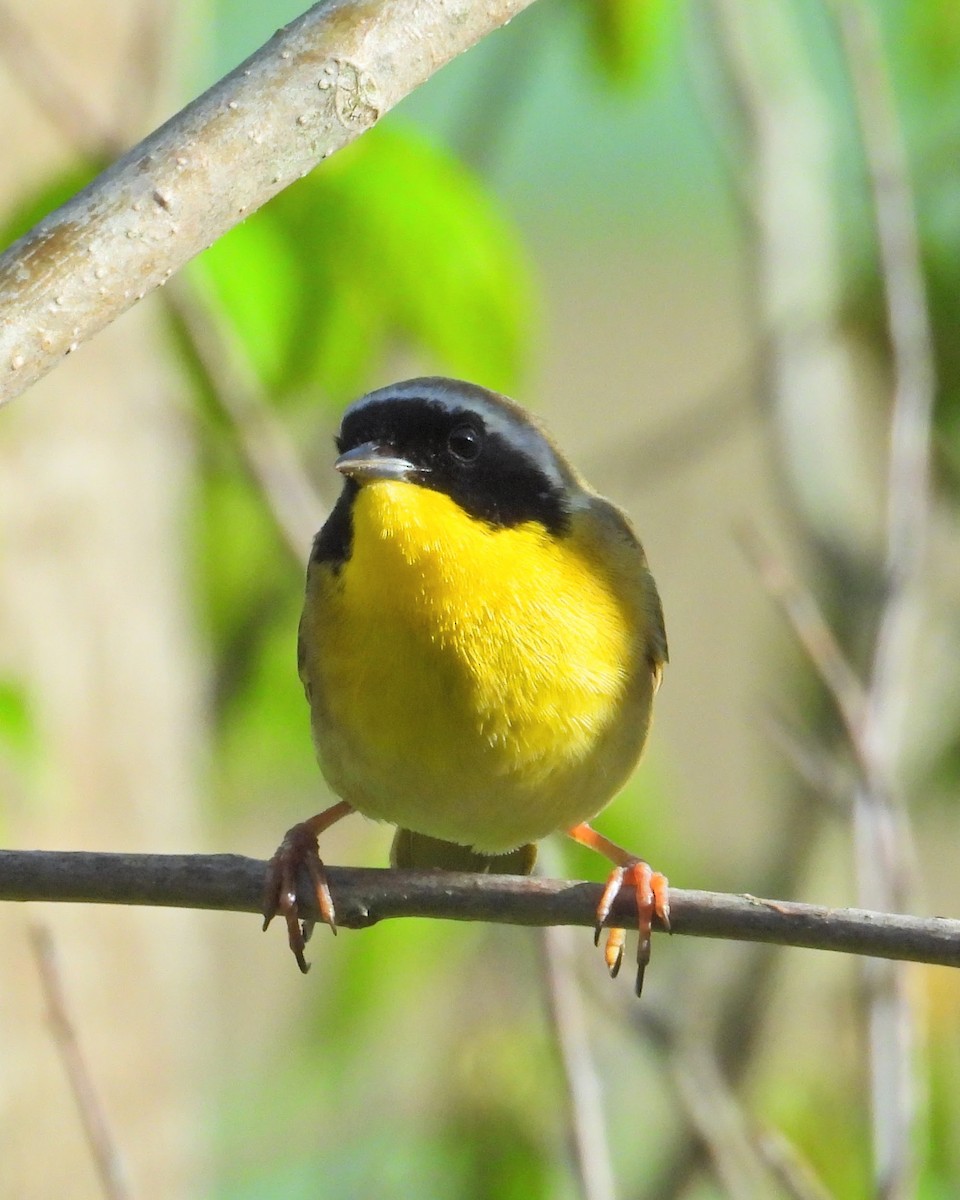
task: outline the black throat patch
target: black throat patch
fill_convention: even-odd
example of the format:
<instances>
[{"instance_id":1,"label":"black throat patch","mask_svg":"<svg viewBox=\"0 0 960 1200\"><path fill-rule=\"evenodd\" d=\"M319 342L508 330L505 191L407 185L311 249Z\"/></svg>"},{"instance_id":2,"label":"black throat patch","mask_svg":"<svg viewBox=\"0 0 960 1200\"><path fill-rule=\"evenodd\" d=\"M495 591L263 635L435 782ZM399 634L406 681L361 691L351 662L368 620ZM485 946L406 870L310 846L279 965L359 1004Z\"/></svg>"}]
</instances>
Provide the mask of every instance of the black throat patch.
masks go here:
<instances>
[{"instance_id":1,"label":"black throat patch","mask_svg":"<svg viewBox=\"0 0 960 1200\"><path fill-rule=\"evenodd\" d=\"M524 410L505 398L473 385L441 379L423 379L383 389L360 400L346 411L337 444L341 454L366 444L410 463L409 483L447 494L466 514L495 528L507 528L530 522L538 523L555 536L564 536L570 528L571 497L580 491L579 482L559 453ZM350 556L353 532L352 507L359 485L349 478L328 520L315 539L312 560L339 564Z\"/></svg>"}]
</instances>

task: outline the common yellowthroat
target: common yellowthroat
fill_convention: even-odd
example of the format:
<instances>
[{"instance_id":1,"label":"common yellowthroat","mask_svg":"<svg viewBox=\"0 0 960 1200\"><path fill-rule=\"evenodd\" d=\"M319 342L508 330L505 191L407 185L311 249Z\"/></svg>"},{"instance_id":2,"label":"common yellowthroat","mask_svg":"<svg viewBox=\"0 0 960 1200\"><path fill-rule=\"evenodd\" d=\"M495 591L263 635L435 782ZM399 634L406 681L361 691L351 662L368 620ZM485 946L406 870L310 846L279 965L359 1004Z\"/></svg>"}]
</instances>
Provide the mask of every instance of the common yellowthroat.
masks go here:
<instances>
[{"instance_id":1,"label":"common yellowthroat","mask_svg":"<svg viewBox=\"0 0 960 1200\"><path fill-rule=\"evenodd\" d=\"M307 970L295 879L302 864L308 867L323 919L335 929L335 912L316 845L318 834L352 810L397 826L391 859L395 866L529 874L539 839L560 830L616 863L598 910L597 935L621 886L635 887L639 912L638 993L649 954L652 916L669 923L667 880L642 861L599 835L587 824L623 786L641 755L667 651L661 603L642 548L623 512L590 489L531 415L505 397L466 382L436 377L409 380L369 393L346 410L338 437L335 467L346 478L340 497L312 546L299 637L299 664L321 770L341 802L289 831L270 864L264 924L281 911L300 969ZM606 950L607 965L615 975L622 961L624 932L611 930Z\"/></svg>"}]
</instances>

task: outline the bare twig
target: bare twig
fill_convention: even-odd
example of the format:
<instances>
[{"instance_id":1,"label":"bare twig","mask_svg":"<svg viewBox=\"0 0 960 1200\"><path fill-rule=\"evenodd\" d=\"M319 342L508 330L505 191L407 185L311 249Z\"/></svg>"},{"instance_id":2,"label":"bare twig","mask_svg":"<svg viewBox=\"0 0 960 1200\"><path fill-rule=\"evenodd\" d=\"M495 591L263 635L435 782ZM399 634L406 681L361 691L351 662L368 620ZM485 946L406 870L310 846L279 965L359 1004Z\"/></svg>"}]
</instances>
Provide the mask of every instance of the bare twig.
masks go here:
<instances>
[{"instance_id":1,"label":"bare twig","mask_svg":"<svg viewBox=\"0 0 960 1200\"><path fill-rule=\"evenodd\" d=\"M566 1104L571 1147L583 1200L614 1200L616 1193L599 1076L591 1053L582 995L570 961L571 948L568 929L549 925L542 930L545 986L550 1015L566 1088Z\"/></svg>"},{"instance_id":2,"label":"bare twig","mask_svg":"<svg viewBox=\"0 0 960 1200\"><path fill-rule=\"evenodd\" d=\"M790 1200L831 1200L831 1194L813 1169L810 1163L798 1153L797 1147L779 1131L763 1125L754 1131L752 1139L758 1153L763 1159L773 1177Z\"/></svg>"},{"instance_id":3,"label":"bare twig","mask_svg":"<svg viewBox=\"0 0 960 1200\"><path fill-rule=\"evenodd\" d=\"M792 1200L830 1200L825 1190L798 1151L780 1132L758 1126L738 1101L715 1054L701 1036L691 1034L688 1022L678 1022L674 1015L644 1007L633 1009L633 1020L653 1047L664 1057L680 1102L697 1137L731 1200L746 1200L774 1194L772 1187Z\"/></svg>"},{"instance_id":4,"label":"bare twig","mask_svg":"<svg viewBox=\"0 0 960 1200\"><path fill-rule=\"evenodd\" d=\"M120 153L121 149L102 115L95 112L80 89L70 86L62 71L58 70L30 28L7 3L0 3L0 53L7 68L38 107L62 134L70 147L100 163L110 153Z\"/></svg>"},{"instance_id":5,"label":"bare twig","mask_svg":"<svg viewBox=\"0 0 960 1200\"><path fill-rule=\"evenodd\" d=\"M907 158L875 16L861 0L846 0L836 6L845 53L853 85L870 181L878 238L894 376L894 391L888 467L887 569L889 594L877 642L874 666L875 684L889 704L901 681L901 661L910 644L909 634L898 629L901 621L913 622L900 610L911 600L906 594L916 579L923 560L929 522L931 437L935 394L934 349ZM901 710L898 706L892 726L902 727Z\"/></svg>"},{"instance_id":6,"label":"bare twig","mask_svg":"<svg viewBox=\"0 0 960 1200\"><path fill-rule=\"evenodd\" d=\"M861 730L865 700L863 688L812 594L797 581L784 561L774 555L755 526L744 523L738 527L738 539L767 591L778 603L810 660L837 706L854 752L861 758Z\"/></svg>"},{"instance_id":7,"label":"bare twig","mask_svg":"<svg viewBox=\"0 0 960 1200\"><path fill-rule=\"evenodd\" d=\"M299 564L304 563L313 537L325 518L325 507L303 469L294 445L281 422L277 419L247 357L245 349L218 308L203 297L189 280L175 280L163 292L165 302L190 344L218 405L232 426L246 466L259 489L288 549Z\"/></svg>"},{"instance_id":8,"label":"bare twig","mask_svg":"<svg viewBox=\"0 0 960 1200\"><path fill-rule=\"evenodd\" d=\"M841 263L840 236L833 203L836 141L825 94L814 76L804 50L797 10L791 5L755 5L746 0L705 0L721 62L742 127L743 174L749 183L746 227L748 279L742 295L747 314L755 325L762 362L759 381L762 400L769 407L777 470L774 478L790 508L819 547L860 538L863 529L851 519L848 421L854 366L841 325Z\"/></svg>"},{"instance_id":9,"label":"bare twig","mask_svg":"<svg viewBox=\"0 0 960 1200\"><path fill-rule=\"evenodd\" d=\"M0 850L0 900L106 903L260 912L267 863L234 855L164 855ZM671 929L674 934L772 943L960 967L960 920L925 918L852 909L838 909L762 898L671 888ZM532 926L559 924L593 927L602 884L507 876L329 867L327 871L341 926L362 929L385 919L414 916ZM626 894L617 899L607 924L629 927L636 924L635 900ZM309 916L309 886L302 889L305 913Z\"/></svg>"},{"instance_id":10,"label":"bare twig","mask_svg":"<svg viewBox=\"0 0 960 1200\"><path fill-rule=\"evenodd\" d=\"M749 1200L767 1193L769 1184L764 1167L750 1140L745 1114L723 1079L716 1061L709 1048L699 1039L679 1037L672 1028L672 1023L645 1009L639 1014L638 1024L654 1045L658 1045L669 1069L669 1074L683 1110L729 1200Z\"/></svg>"},{"instance_id":11,"label":"bare twig","mask_svg":"<svg viewBox=\"0 0 960 1200\"><path fill-rule=\"evenodd\" d=\"M722 35L714 3L702 3L689 6L688 33L686 41L688 76L697 111L706 133L708 144L718 165L720 176L744 226L750 228L759 223L756 182L753 175L753 164L746 150L744 135L746 117L740 93L716 54L716 46Z\"/></svg>"},{"instance_id":12,"label":"bare twig","mask_svg":"<svg viewBox=\"0 0 960 1200\"><path fill-rule=\"evenodd\" d=\"M795 728L771 706L757 713L757 720L764 729L770 741L791 765L799 778L807 784L813 796L828 803L836 813L849 814L854 785L853 770L842 763L824 747L818 744L807 734Z\"/></svg>"},{"instance_id":13,"label":"bare twig","mask_svg":"<svg viewBox=\"0 0 960 1200\"><path fill-rule=\"evenodd\" d=\"M748 947L726 987L718 993L713 983L709 984L711 1012L715 1014L713 1041L716 1059L728 1087L733 1089L748 1076L756 1049L761 1046L781 955L776 946L756 943ZM768 854L761 884L765 894L796 895L819 838L828 811L823 805L812 808L808 796L794 793ZM705 1165L706 1155L696 1134L688 1127L678 1134L643 1193L646 1200L671 1200L687 1194L691 1178Z\"/></svg>"},{"instance_id":14,"label":"bare twig","mask_svg":"<svg viewBox=\"0 0 960 1200\"><path fill-rule=\"evenodd\" d=\"M906 898L902 884L904 852L910 838L897 836L898 829L906 832L905 821L897 815L889 762L878 746L877 729L886 729L886 715L875 676L866 696L814 600L790 575L785 566L773 558L754 535L748 548L769 591L776 597L838 706L860 771L854 793L853 813L855 826L858 897L863 904L890 912L905 906ZM880 1197L906 1199L912 1192L916 1167L912 1133L917 1113L917 1082L913 1063L914 1023L906 982L900 969L877 961L866 964L865 996L869 1028L874 1151Z\"/></svg>"},{"instance_id":15,"label":"bare twig","mask_svg":"<svg viewBox=\"0 0 960 1200\"><path fill-rule=\"evenodd\" d=\"M238 68L117 161L84 190L0 255L0 403L11 399L148 292L166 281L181 265L323 159L362 134L401 99L451 59L527 7L533 0L496 0L480 6L469 0L335 0L317 5L277 34Z\"/></svg>"},{"instance_id":16,"label":"bare twig","mask_svg":"<svg viewBox=\"0 0 960 1200\"><path fill-rule=\"evenodd\" d=\"M907 159L876 21L860 0L835 6L859 117L875 213L894 374L887 488L886 590L875 639L865 706L862 737L867 769L864 799L875 811L867 817L874 823L867 855L874 865L863 873L864 899L895 907L904 904L910 887L906 878L904 844L908 839L896 775L915 651L915 632L919 617L919 587L930 516L930 466L935 380L934 353Z\"/></svg>"},{"instance_id":17,"label":"bare twig","mask_svg":"<svg viewBox=\"0 0 960 1200\"><path fill-rule=\"evenodd\" d=\"M854 375L839 320L841 257L832 200L834 185L832 161L837 146L822 91L806 63L791 6L757 6L737 0L712 0L709 10L742 120L745 169L734 176L749 183L739 191L751 242L754 278L745 298L760 330L771 330L764 372L765 394L772 402L775 432L779 434L785 492L805 534L821 549L852 551L856 534L849 517L848 465L835 448L844 444L831 436L834 414L845 411ZM862 729L868 697L815 604L793 592L788 579L785 608L838 701L860 774L866 778L870 764ZM678 1196L689 1176L687 1145L681 1144L668 1161L657 1196ZM749 1042L752 1023L724 1000L727 1011L735 1015ZM731 1077L741 1060L724 1060Z\"/></svg>"},{"instance_id":18,"label":"bare twig","mask_svg":"<svg viewBox=\"0 0 960 1200\"><path fill-rule=\"evenodd\" d=\"M885 595L874 644L862 736L866 773L856 798L858 893L862 902L893 910L908 902L911 837L897 775L920 606L919 593L930 514L930 463L935 383L934 351L907 157L875 16L858 0L834 5L855 99L874 208L892 358L894 382L888 465ZM870 1032L873 1141L878 1193L884 1200L912 1196L916 1186L920 1079L914 1059L918 1020L902 969L871 963L864 980Z\"/></svg>"},{"instance_id":19,"label":"bare twig","mask_svg":"<svg viewBox=\"0 0 960 1200\"><path fill-rule=\"evenodd\" d=\"M524 92L529 90L541 70L540 61L549 42L545 27L535 21L526 21L513 29L508 51L487 60L487 68L478 77L461 108L453 127L454 146L458 157L479 175L489 175L498 164L497 160L517 121L517 114L521 111Z\"/></svg>"},{"instance_id":20,"label":"bare twig","mask_svg":"<svg viewBox=\"0 0 960 1200\"><path fill-rule=\"evenodd\" d=\"M167 51L171 49L171 29L174 19L170 0L138 0L134 16L129 50L117 89L114 110L119 140L130 141L125 135L135 136L140 133L156 99L163 73Z\"/></svg>"},{"instance_id":21,"label":"bare twig","mask_svg":"<svg viewBox=\"0 0 960 1200\"><path fill-rule=\"evenodd\" d=\"M41 983L48 1009L53 1036L67 1075L88 1144L92 1153L105 1195L110 1200L129 1200L130 1192L123 1163L86 1063L80 1048L63 989L51 935L45 927L37 925L31 928L31 937Z\"/></svg>"},{"instance_id":22,"label":"bare twig","mask_svg":"<svg viewBox=\"0 0 960 1200\"><path fill-rule=\"evenodd\" d=\"M633 441L625 440L623 434L592 452L591 461L584 465L588 474L622 470L629 473L633 486L638 490L648 490L661 486L665 480L675 480L677 473L700 462L719 446L739 434L756 415L755 407L751 405L741 371L736 371L730 380L710 394L694 401Z\"/></svg>"}]
</instances>

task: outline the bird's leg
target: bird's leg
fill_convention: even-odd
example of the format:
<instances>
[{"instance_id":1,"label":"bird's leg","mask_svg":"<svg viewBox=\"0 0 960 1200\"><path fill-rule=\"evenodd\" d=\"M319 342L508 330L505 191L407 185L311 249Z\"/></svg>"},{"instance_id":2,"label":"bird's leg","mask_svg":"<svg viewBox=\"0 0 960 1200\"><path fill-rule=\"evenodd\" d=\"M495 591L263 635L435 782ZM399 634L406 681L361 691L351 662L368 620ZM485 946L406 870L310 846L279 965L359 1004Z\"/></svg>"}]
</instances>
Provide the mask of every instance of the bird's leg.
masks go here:
<instances>
[{"instance_id":1,"label":"bird's leg","mask_svg":"<svg viewBox=\"0 0 960 1200\"><path fill-rule=\"evenodd\" d=\"M653 917L657 917L664 929L669 930L669 891L667 877L653 870L647 862L631 854L596 831L586 822L567 830L568 836L579 843L599 852L615 864L600 900L596 913L595 944L599 943L600 933L618 894L625 885L635 890L638 913L639 940L637 962L636 994L641 993L645 969L650 959ZM605 960L611 975L616 976L621 966L625 939L625 929L612 927L608 932L605 950Z\"/></svg>"},{"instance_id":2,"label":"bird's leg","mask_svg":"<svg viewBox=\"0 0 960 1200\"><path fill-rule=\"evenodd\" d=\"M269 862L263 900L264 931L279 912L286 922L290 947L302 973L310 970L304 955L305 946L312 932L314 921L305 919L301 922L297 894L297 878L304 867L311 881L321 918L336 933L335 910L323 863L319 855L318 835L354 810L349 803L342 801L305 821L298 823L289 829Z\"/></svg>"}]
</instances>

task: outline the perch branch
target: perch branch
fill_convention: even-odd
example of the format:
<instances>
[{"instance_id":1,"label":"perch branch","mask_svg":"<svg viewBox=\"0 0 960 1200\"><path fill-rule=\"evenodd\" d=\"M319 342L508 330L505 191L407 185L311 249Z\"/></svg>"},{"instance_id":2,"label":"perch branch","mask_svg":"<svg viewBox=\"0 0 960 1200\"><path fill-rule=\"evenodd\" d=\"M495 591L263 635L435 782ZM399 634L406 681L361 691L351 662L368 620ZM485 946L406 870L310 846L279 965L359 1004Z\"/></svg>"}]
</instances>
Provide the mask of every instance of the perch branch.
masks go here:
<instances>
[{"instance_id":1,"label":"perch branch","mask_svg":"<svg viewBox=\"0 0 960 1200\"><path fill-rule=\"evenodd\" d=\"M266 872L265 862L236 855L170 855L0 850L0 900L129 904L259 913ZM772 943L960 967L960 920L889 914L671 888L671 927L675 934ZM602 884L509 876L330 867L328 873L341 927L362 929L385 919L413 916L534 926L557 925L593 926ZM629 926L637 920L632 897L622 894L614 906L609 923ZM309 887L302 887L304 912L310 916Z\"/></svg>"},{"instance_id":2,"label":"perch branch","mask_svg":"<svg viewBox=\"0 0 960 1200\"><path fill-rule=\"evenodd\" d=\"M178 268L316 164L350 142L451 59L522 11L533 0L494 0L481 6L466 0L332 0L317 5L277 33L254 55L118 160L88 186L0 255L0 404L19 394L83 342L173 275Z\"/></svg>"}]
</instances>

